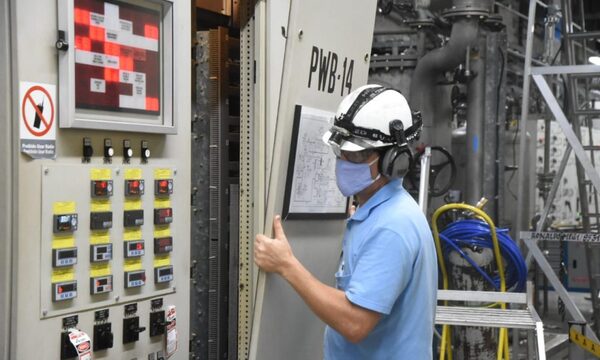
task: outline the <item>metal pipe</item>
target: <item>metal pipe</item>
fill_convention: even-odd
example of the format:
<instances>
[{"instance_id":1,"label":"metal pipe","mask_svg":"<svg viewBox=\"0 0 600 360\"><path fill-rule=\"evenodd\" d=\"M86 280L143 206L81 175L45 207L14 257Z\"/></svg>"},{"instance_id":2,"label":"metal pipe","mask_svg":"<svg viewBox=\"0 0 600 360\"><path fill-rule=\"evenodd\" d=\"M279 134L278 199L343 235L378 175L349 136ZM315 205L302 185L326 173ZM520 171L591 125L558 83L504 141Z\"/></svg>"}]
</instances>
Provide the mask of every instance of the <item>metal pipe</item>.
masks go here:
<instances>
[{"instance_id":1,"label":"metal pipe","mask_svg":"<svg viewBox=\"0 0 600 360\"><path fill-rule=\"evenodd\" d=\"M468 82L467 99L468 104L467 111L467 163L466 190L465 199L467 203L473 205L477 203L483 194L483 127L485 108L485 56L486 48L485 44L486 40L483 37L479 43L477 55L471 59L471 70L474 77Z\"/></svg>"},{"instance_id":2,"label":"metal pipe","mask_svg":"<svg viewBox=\"0 0 600 360\"><path fill-rule=\"evenodd\" d=\"M521 111L521 117L519 125L520 139L519 143L518 184L517 199L518 203L513 222L513 238L519 236L521 228L527 228L527 224L529 219L529 209L524 209L525 205L529 205L529 193L526 200L525 188L529 188L529 184L526 184L526 172L527 170L525 165L527 149L527 123L529 115L529 107L531 63L534 33L534 26L536 7L536 1L530 1L528 17L526 51L524 65L523 93Z\"/></svg>"},{"instance_id":3,"label":"metal pipe","mask_svg":"<svg viewBox=\"0 0 600 360\"><path fill-rule=\"evenodd\" d=\"M411 83L410 92L410 103L412 108L421 111L423 119L423 140L426 144L430 139L425 138L429 135L434 125L434 118L435 98L432 94L437 82L439 76L444 72L455 68L464 61L464 55L467 47L473 44L476 40L478 35L479 29L478 19L468 18L458 20L453 24L450 39L444 47L433 50L420 59L415 70Z\"/></svg>"},{"instance_id":4,"label":"metal pipe","mask_svg":"<svg viewBox=\"0 0 600 360\"><path fill-rule=\"evenodd\" d=\"M419 193L418 202L421 209L426 215L427 213L429 193L429 180L431 157L431 147L427 146L421 158L421 168L419 186Z\"/></svg>"}]
</instances>

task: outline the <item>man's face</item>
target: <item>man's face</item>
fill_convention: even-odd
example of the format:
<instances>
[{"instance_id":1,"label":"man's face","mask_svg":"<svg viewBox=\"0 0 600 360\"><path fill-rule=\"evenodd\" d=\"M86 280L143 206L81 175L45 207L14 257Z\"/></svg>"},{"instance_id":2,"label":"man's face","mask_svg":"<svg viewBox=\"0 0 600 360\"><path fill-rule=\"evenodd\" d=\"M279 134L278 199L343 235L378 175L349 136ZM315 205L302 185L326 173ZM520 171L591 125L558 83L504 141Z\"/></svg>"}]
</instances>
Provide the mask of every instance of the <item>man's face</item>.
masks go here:
<instances>
[{"instance_id":1,"label":"man's face","mask_svg":"<svg viewBox=\"0 0 600 360\"><path fill-rule=\"evenodd\" d=\"M379 155L376 150L370 149L366 149L368 150L356 151L358 152L341 151L340 159L348 161L354 163L374 163L370 165L371 175L374 180L379 174L379 169L378 162L374 160L376 160Z\"/></svg>"}]
</instances>

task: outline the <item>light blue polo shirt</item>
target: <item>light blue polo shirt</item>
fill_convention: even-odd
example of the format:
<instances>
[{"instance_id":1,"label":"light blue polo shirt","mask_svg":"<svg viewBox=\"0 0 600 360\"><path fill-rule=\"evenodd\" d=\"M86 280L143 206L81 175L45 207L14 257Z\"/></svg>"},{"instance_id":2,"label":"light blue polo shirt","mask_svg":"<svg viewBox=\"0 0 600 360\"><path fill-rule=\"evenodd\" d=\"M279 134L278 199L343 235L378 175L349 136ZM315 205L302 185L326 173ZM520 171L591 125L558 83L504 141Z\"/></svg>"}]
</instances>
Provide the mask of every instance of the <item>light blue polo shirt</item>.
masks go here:
<instances>
[{"instance_id":1,"label":"light blue polo shirt","mask_svg":"<svg viewBox=\"0 0 600 360\"><path fill-rule=\"evenodd\" d=\"M400 180L392 180L372 196L347 222L343 243L343 253L336 277L336 287L344 291L348 300L357 305L377 312L382 315L377 325L364 340L356 344L350 342L332 328L326 326L324 344L324 356L326 360L379 359L432 359L432 340L436 302L437 284L437 261L434 243L428 222L416 202L403 187Z\"/></svg>"}]
</instances>

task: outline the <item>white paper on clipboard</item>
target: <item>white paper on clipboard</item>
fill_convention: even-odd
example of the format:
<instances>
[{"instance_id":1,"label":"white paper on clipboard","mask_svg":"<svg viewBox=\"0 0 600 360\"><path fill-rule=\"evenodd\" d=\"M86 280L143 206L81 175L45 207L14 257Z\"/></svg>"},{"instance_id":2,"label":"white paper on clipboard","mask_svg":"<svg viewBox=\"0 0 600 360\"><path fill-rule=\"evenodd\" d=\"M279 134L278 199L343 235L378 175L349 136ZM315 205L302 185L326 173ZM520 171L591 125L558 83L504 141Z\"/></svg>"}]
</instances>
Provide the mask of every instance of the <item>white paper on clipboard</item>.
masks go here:
<instances>
[{"instance_id":1,"label":"white paper on clipboard","mask_svg":"<svg viewBox=\"0 0 600 360\"><path fill-rule=\"evenodd\" d=\"M322 138L326 131L330 129L334 113L305 106L301 106L300 117L294 121L299 121L296 142L296 147L289 206L289 213L321 214L332 213L346 213L347 199L341 194L336 184L335 167L336 159L329 146L323 142Z\"/></svg>"}]
</instances>

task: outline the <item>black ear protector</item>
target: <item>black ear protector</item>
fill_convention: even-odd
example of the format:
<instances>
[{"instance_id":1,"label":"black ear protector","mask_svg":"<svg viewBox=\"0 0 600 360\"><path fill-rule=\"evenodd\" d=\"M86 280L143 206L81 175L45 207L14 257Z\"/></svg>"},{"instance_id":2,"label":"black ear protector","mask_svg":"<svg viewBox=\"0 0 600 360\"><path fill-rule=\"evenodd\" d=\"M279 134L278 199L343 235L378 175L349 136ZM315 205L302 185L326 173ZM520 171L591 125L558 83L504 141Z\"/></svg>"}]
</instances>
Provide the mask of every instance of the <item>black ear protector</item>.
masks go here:
<instances>
[{"instance_id":1,"label":"black ear protector","mask_svg":"<svg viewBox=\"0 0 600 360\"><path fill-rule=\"evenodd\" d=\"M390 146L381 159L380 165L381 173L388 178L403 178L408 172L413 161L413 155L407 140L403 124L401 120L394 120L389 123L390 134L394 139L394 145Z\"/></svg>"}]
</instances>

